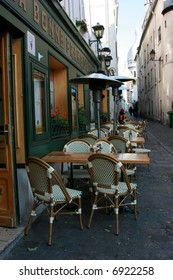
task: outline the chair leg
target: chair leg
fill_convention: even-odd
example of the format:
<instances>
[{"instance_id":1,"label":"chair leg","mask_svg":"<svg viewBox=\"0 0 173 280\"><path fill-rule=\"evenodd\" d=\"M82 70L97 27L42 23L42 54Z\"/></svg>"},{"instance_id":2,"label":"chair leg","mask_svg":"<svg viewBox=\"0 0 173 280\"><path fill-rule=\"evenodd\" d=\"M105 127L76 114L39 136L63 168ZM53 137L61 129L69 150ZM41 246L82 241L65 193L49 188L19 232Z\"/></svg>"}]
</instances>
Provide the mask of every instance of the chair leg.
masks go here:
<instances>
[{"instance_id":1,"label":"chair leg","mask_svg":"<svg viewBox=\"0 0 173 280\"><path fill-rule=\"evenodd\" d=\"M96 209L98 195L95 191L95 196L94 201L92 205L92 208L91 213L89 218L88 227L89 229L91 224L91 223L95 209Z\"/></svg>"},{"instance_id":2,"label":"chair leg","mask_svg":"<svg viewBox=\"0 0 173 280\"><path fill-rule=\"evenodd\" d=\"M83 228L82 215L81 199L81 197L79 197L79 208L78 209L79 213L80 227L81 231Z\"/></svg>"},{"instance_id":3,"label":"chair leg","mask_svg":"<svg viewBox=\"0 0 173 280\"><path fill-rule=\"evenodd\" d=\"M24 234L27 235L31 226L32 220L32 218L31 213L26 227L25 228Z\"/></svg>"},{"instance_id":4,"label":"chair leg","mask_svg":"<svg viewBox=\"0 0 173 280\"><path fill-rule=\"evenodd\" d=\"M134 219L137 220L137 200L136 191L134 188L133 193L133 199L135 204L134 205Z\"/></svg>"},{"instance_id":5,"label":"chair leg","mask_svg":"<svg viewBox=\"0 0 173 280\"><path fill-rule=\"evenodd\" d=\"M114 207L115 215L115 221L116 231L116 235L120 234L119 233L119 212L118 199L118 195L116 195L115 198L115 209Z\"/></svg>"},{"instance_id":6,"label":"chair leg","mask_svg":"<svg viewBox=\"0 0 173 280\"><path fill-rule=\"evenodd\" d=\"M51 245L52 243L52 230L54 218L54 211L53 213L54 206L51 206L50 209L49 226L49 232L48 241L48 245Z\"/></svg>"},{"instance_id":7,"label":"chair leg","mask_svg":"<svg viewBox=\"0 0 173 280\"><path fill-rule=\"evenodd\" d=\"M27 235L31 226L33 217L37 215L35 212L35 211L37 207L37 201L34 201L34 204L32 208L28 222L25 228L24 234Z\"/></svg>"}]
</instances>

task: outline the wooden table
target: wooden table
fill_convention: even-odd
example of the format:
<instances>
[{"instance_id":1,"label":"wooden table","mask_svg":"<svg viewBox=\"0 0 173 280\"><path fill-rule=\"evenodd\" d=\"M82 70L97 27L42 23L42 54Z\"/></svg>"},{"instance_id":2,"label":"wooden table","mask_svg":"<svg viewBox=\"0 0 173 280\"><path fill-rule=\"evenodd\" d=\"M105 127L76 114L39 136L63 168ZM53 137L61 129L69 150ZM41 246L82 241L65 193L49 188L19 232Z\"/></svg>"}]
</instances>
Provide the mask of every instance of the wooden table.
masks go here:
<instances>
[{"instance_id":1,"label":"wooden table","mask_svg":"<svg viewBox=\"0 0 173 280\"><path fill-rule=\"evenodd\" d=\"M42 158L42 160L46 161L48 163L56 163L61 162L65 163L69 162L74 163L81 163L86 164L89 156L94 153L74 153L58 151L54 151L52 152L51 152ZM150 163L150 159L148 155L149 154L145 154L139 153L141 154L133 153L114 153L110 154L106 154L126 164L140 164L149 165Z\"/></svg>"},{"instance_id":2,"label":"wooden table","mask_svg":"<svg viewBox=\"0 0 173 280\"><path fill-rule=\"evenodd\" d=\"M144 148L145 138L143 137L133 137L130 139L129 140L131 143L135 143L139 145L143 148Z\"/></svg>"},{"instance_id":3,"label":"wooden table","mask_svg":"<svg viewBox=\"0 0 173 280\"><path fill-rule=\"evenodd\" d=\"M48 163L71 163L71 167L70 176L71 185L73 188L73 163L76 163L87 164L88 157L94 153L81 153L57 151L52 151L41 159ZM108 155L118 160L124 164L131 164L138 165L138 164L150 165L150 159L148 155L149 154L127 153L114 153L110 154L110 153L106 155Z\"/></svg>"}]
</instances>

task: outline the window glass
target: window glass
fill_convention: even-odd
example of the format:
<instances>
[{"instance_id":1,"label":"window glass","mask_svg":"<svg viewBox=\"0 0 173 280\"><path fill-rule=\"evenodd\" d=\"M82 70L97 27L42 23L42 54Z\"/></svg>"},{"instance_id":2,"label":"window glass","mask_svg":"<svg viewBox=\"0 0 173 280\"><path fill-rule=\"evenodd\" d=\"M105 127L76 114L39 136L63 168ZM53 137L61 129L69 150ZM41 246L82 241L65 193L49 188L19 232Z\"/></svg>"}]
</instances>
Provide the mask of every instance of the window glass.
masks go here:
<instances>
[{"instance_id":1,"label":"window glass","mask_svg":"<svg viewBox=\"0 0 173 280\"><path fill-rule=\"evenodd\" d=\"M67 79L67 70L65 66L59 61L54 57L50 55L50 111L51 117L50 115L51 123L51 138L56 138L56 137L64 135L69 134L69 117L68 108Z\"/></svg>"},{"instance_id":2,"label":"window glass","mask_svg":"<svg viewBox=\"0 0 173 280\"><path fill-rule=\"evenodd\" d=\"M35 131L36 135L42 134L46 132L47 131L46 112L46 98L45 94L46 80L46 75L36 69L35 68L33 73L34 77L34 112L35 122L34 120L35 127Z\"/></svg>"}]
</instances>

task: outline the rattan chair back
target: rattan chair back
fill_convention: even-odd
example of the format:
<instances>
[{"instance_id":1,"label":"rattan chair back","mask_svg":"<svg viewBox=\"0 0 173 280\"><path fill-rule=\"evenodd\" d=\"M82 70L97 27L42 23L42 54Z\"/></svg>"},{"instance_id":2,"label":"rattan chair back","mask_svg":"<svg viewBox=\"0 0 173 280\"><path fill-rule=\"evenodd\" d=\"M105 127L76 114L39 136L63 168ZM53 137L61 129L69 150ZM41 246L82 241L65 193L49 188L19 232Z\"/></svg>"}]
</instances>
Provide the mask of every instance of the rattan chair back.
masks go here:
<instances>
[{"instance_id":1,"label":"rattan chair back","mask_svg":"<svg viewBox=\"0 0 173 280\"><path fill-rule=\"evenodd\" d=\"M99 152L104 153L115 153L117 152L112 143L106 139L98 139L97 141L96 139L94 146L93 145L93 150L99 150Z\"/></svg>"},{"instance_id":2,"label":"rattan chair back","mask_svg":"<svg viewBox=\"0 0 173 280\"><path fill-rule=\"evenodd\" d=\"M136 184L130 183L126 172L125 168L122 163L108 155L102 154L94 154L88 157L88 168L91 179L93 185L95 196L90 215L89 220L88 227L90 227L94 212L96 210L105 208L106 209L110 209L110 208L114 209L115 213L116 227L116 234L120 233L119 232L119 224L118 217L119 207L125 205L134 205L134 215L135 219L137 218L136 199ZM106 203L102 202L102 200L106 200ZM123 177L123 181L119 180ZM121 177L119 176L121 172Z\"/></svg>"},{"instance_id":3,"label":"rattan chair back","mask_svg":"<svg viewBox=\"0 0 173 280\"><path fill-rule=\"evenodd\" d=\"M92 145L87 141L83 139L80 139L76 138L72 140L65 144L63 150L65 152L69 152L84 153L88 152L88 153L92 151Z\"/></svg>"},{"instance_id":4,"label":"rattan chair back","mask_svg":"<svg viewBox=\"0 0 173 280\"><path fill-rule=\"evenodd\" d=\"M98 137L98 129L95 129L91 130L87 133L90 134L94 135ZM107 135L107 133L102 129L100 129L100 138L108 136Z\"/></svg>"},{"instance_id":5,"label":"rattan chair back","mask_svg":"<svg viewBox=\"0 0 173 280\"><path fill-rule=\"evenodd\" d=\"M111 142L118 153L124 153L129 152L130 148L130 142L125 138L119 135L113 135L109 137L108 140L110 142Z\"/></svg>"},{"instance_id":6,"label":"rattan chair back","mask_svg":"<svg viewBox=\"0 0 173 280\"><path fill-rule=\"evenodd\" d=\"M60 213L64 206L71 203L76 205L78 214L80 214L80 224L81 228L83 227L82 223L81 208L81 193L82 192L66 188L58 173L54 169L54 168L42 160L35 157L31 157L26 160L26 169L28 176L31 188L34 198L34 202L28 223L25 229L25 234L29 234L28 233L33 217L37 216L37 212L36 210L40 205L40 204L44 205L47 212L42 214L49 216L49 233L48 244L51 245L52 239L52 227L53 221L55 216ZM74 210L68 214L77 214ZM61 208L56 208L55 205L61 205Z\"/></svg>"},{"instance_id":7,"label":"rattan chair back","mask_svg":"<svg viewBox=\"0 0 173 280\"><path fill-rule=\"evenodd\" d=\"M89 142L92 146L98 138L97 136L91 134L85 133L83 134L81 134L77 137L80 139L87 140L85 141Z\"/></svg>"},{"instance_id":8,"label":"rattan chair back","mask_svg":"<svg viewBox=\"0 0 173 280\"><path fill-rule=\"evenodd\" d=\"M112 131L112 130L109 126L105 125L102 125L101 128L106 134L108 136L110 136Z\"/></svg>"},{"instance_id":9,"label":"rattan chair back","mask_svg":"<svg viewBox=\"0 0 173 280\"><path fill-rule=\"evenodd\" d=\"M123 125L122 127L121 125L117 127L118 131L118 134L121 136L123 136L124 131L125 131L129 128Z\"/></svg>"},{"instance_id":10,"label":"rattan chair back","mask_svg":"<svg viewBox=\"0 0 173 280\"><path fill-rule=\"evenodd\" d=\"M137 132L133 129L128 129L123 132L123 137L127 139L128 141L130 138L137 137L138 137L139 133Z\"/></svg>"},{"instance_id":11,"label":"rattan chair back","mask_svg":"<svg viewBox=\"0 0 173 280\"><path fill-rule=\"evenodd\" d=\"M130 123L126 123L126 127L131 128L129 129L134 129L135 131L135 125Z\"/></svg>"}]
</instances>

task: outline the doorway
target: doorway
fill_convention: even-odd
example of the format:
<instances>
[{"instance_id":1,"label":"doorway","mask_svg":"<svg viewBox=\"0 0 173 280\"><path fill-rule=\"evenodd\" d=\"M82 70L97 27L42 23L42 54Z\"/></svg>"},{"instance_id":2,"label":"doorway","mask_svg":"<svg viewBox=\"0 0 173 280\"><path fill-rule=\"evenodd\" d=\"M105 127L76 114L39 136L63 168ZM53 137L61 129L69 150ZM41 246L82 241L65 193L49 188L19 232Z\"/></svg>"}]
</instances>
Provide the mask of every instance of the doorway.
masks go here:
<instances>
[{"instance_id":1,"label":"doorway","mask_svg":"<svg viewBox=\"0 0 173 280\"><path fill-rule=\"evenodd\" d=\"M21 71L21 39L16 39L7 31L0 31L0 226L12 227L16 226L19 218L17 184L17 174L16 163L24 163L25 157L24 149L23 114L22 78Z\"/></svg>"}]
</instances>

